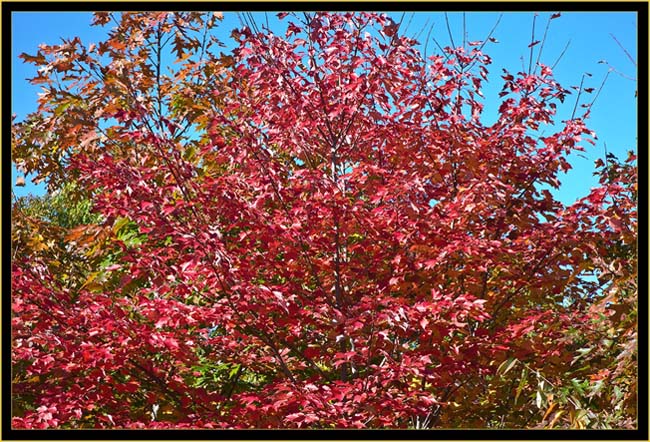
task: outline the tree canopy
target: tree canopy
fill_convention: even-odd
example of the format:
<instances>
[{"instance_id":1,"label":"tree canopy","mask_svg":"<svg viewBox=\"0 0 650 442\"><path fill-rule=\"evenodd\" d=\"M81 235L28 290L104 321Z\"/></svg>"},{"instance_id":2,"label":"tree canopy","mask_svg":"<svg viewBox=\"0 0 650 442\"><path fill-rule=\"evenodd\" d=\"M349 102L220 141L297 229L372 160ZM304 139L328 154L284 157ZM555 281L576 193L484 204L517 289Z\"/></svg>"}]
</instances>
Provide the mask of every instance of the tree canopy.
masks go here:
<instances>
[{"instance_id":1,"label":"tree canopy","mask_svg":"<svg viewBox=\"0 0 650 442\"><path fill-rule=\"evenodd\" d=\"M15 201L12 210L12 426L23 428L631 428L637 427L637 172L634 152L624 161L611 156L595 165L601 185L570 206L557 201L548 189L559 186L559 173L571 167L566 157L595 139L587 124L590 107L560 123L553 115L571 93L554 80L551 67L539 62L519 73L504 72L497 121L487 126L482 120L482 86L492 65L487 38L425 57L389 16L371 13L281 13L286 33L277 35L252 23L232 32L239 46L226 55L212 33L222 14L191 12L95 13L94 26L114 25L106 41L86 47L79 38L40 47L36 54L21 57L40 68L32 83L43 85L38 110L12 125L12 160L48 183L51 194L41 199Z\"/></svg>"}]
</instances>

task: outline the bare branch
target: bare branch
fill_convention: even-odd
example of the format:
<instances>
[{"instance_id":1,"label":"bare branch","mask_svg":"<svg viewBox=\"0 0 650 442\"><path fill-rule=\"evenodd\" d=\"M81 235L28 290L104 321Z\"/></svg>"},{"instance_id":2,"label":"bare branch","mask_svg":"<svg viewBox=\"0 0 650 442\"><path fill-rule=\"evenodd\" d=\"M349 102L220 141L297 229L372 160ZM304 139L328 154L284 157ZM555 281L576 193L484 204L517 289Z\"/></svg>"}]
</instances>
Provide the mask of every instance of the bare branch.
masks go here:
<instances>
[{"instance_id":1,"label":"bare branch","mask_svg":"<svg viewBox=\"0 0 650 442\"><path fill-rule=\"evenodd\" d=\"M533 55L535 42L535 27L537 15L537 13L536 12L533 16L532 28L531 33L531 39L530 48L529 61L528 69L527 71L529 76L531 74L532 62Z\"/></svg>"},{"instance_id":2,"label":"bare branch","mask_svg":"<svg viewBox=\"0 0 650 442\"><path fill-rule=\"evenodd\" d=\"M571 40L568 40L564 48L556 60L551 67L551 70L553 70L562 58L564 55L570 44Z\"/></svg>"},{"instance_id":3,"label":"bare branch","mask_svg":"<svg viewBox=\"0 0 650 442\"><path fill-rule=\"evenodd\" d=\"M622 45L615 36L611 33L609 34L623 51L628 58L634 65L635 67L637 66L637 62L634 59L629 53Z\"/></svg>"},{"instance_id":4,"label":"bare branch","mask_svg":"<svg viewBox=\"0 0 650 442\"><path fill-rule=\"evenodd\" d=\"M541 43L540 42L540 47L537 58L536 59L535 65L535 69L536 71L538 65L539 65L541 57L545 43L547 37L547 33L550 26L551 20L550 16L549 18L546 25Z\"/></svg>"},{"instance_id":5,"label":"bare branch","mask_svg":"<svg viewBox=\"0 0 650 442\"><path fill-rule=\"evenodd\" d=\"M446 25L448 32L448 33L452 47L455 48L456 46L454 42L453 37L450 26L448 18L448 15L445 11L445 17Z\"/></svg>"}]
</instances>

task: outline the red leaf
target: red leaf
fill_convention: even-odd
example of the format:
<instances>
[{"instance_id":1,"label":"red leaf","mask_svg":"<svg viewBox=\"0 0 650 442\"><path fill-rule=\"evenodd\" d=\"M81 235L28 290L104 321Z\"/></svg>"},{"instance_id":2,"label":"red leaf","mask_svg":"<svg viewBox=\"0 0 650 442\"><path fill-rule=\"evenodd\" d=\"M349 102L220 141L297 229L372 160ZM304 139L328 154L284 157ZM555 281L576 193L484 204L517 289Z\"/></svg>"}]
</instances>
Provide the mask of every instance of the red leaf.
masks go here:
<instances>
[{"instance_id":1,"label":"red leaf","mask_svg":"<svg viewBox=\"0 0 650 442\"><path fill-rule=\"evenodd\" d=\"M431 269L435 267L437 265L438 261L437 259L431 259L424 262L424 268L427 269Z\"/></svg>"},{"instance_id":2,"label":"red leaf","mask_svg":"<svg viewBox=\"0 0 650 442\"><path fill-rule=\"evenodd\" d=\"M304 356L308 358L312 359L320 355L321 352L319 348L315 347L307 347L303 352Z\"/></svg>"}]
</instances>

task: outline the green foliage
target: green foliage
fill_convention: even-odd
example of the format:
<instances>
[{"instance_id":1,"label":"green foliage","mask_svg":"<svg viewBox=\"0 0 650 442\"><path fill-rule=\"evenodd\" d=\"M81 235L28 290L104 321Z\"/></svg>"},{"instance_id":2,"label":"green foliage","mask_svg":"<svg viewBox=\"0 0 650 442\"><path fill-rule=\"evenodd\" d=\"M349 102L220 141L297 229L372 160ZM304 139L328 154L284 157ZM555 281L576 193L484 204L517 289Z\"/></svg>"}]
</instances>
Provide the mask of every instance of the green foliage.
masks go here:
<instances>
[{"instance_id":1,"label":"green foliage","mask_svg":"<svg viewBox=\"0 0 650 442\"><path fill-rule=\"evenodd\" d=\"M24 215L56 226L68 229L81 225L98 223L101 219L101 215L92 212L92 204L91 200L83 195L82 191L75 182L67 182L60 188L51 193L41 196L30 195L18 198L15 204L22 211Z\"/></svg>"}]
</instances>

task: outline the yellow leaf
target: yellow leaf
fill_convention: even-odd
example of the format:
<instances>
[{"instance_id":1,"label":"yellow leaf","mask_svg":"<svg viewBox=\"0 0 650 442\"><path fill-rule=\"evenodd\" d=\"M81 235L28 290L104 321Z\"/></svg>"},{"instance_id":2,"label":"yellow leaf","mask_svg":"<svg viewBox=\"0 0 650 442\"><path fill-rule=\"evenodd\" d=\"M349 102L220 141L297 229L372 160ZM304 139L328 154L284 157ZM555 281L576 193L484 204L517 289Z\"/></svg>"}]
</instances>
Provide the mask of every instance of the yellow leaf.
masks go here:
<instances>
[{"instance_id":1,"label":"yellow leaf","mask_svg":"<svg viewBox=\"0 0 650 442\"><path fill-rule=\"evenodd\" d=\"M555 407L556 409L557 404L553 402L551 402L551 403L544 415L543 419L541 420L546 420L546 419L554 409Z\"/></svg>"},{"instance_id":2,"label":"yellow leaf","mask_svg":"<svg viewBox=\"0 0 650 442\"><path fill-rule=\"evenodd\" d=\"M40 233L36 233L29 238L28 243L29 247L33 249L33 251L37 252L48 249L48 245L44 243L44 238Z\"/></svg>"},{"instance_id":3,"label":"yellow leaf","mask_svg":"<svg viewBox=\"0 0 650 442\"><path fill-rule=\"evenodd\" d=\"M517 358L510 358L506 360L497 368L496 374L499 375L504 375L509 371L515 366L517 362L519 362Z\"/></svg>"},{"instance_id":4,"label":"yellow leaf","mask_svg":"<svg viewBox=\"0 0 650 442\"><path fill-rule=\"evenodd\" d=\"M564 414L564 410L561 410L557 412L553 418L553 419L549 424L549 428L553 428L556 423L561 415Z\"/></svg>"},{"instance_id":5,"label":"yellow leaf","mask_svg":"<svg viewBox=\"0 0 650 442\"><path fill-rule=\"evenodd\" d=\"M80 288L80 289L84 289L85 288L89 285L96 279L100 272L92 272L88 277L84 283Z\"/></svg>"}]
</instances>

